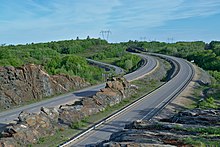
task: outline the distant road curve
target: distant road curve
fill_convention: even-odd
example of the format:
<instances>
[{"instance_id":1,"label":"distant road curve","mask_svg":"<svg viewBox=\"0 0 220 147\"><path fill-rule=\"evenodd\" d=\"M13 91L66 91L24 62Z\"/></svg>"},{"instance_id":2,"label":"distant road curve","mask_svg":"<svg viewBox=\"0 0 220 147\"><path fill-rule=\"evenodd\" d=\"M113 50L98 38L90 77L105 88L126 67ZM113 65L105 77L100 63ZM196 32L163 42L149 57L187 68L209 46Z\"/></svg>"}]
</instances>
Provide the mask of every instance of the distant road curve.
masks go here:
<instances>
[{"instance_id":1,"label":"distant road curve","mask_svg":"<svg viewBox=\"0 0 220 147\"><path fill-rule=\"evenodd\" d=\"M103 68L108 68L110 71L110 69L114 69L115 73L115 74L119 75L123 75L125 73L124 69L117 66L105 63L97 61L90 59L87 58L86 60L91 63L93 63Z\"/></svg>"},{"instance_id":2,"label":"distant road curve","mask_svg":"<svg viewBox=\"0 0 220 147\"><path fill-rule=\"evenodd\" d=\"M179 95L187 86L192 79L194 75L194 68L190 63L183 59L175 57L157 54L154 55L163 57L172 61L176 63L178 66L177 74L169 81L165 84L151 93L143 97L139 100L132 104L122 111L109 119L105 120L101 124L96 127L91 128L91 130L87 132L82 136L76 140L76 139L71 140L64 144L60 147L69 146L79 147L82 146L89 146L105 140L108 140L111 134L118 131L123 129L125 124L135 120L149 120L156 114L173 99Z\"/></svg>"},{"instance_id":3,"label":"distant road curve","mask_svg":"<svg viewBox=\"0 0 220 147\"><path fill-rule=\"evenodd\" d=\"M41 107L56 107L62 104L65 104L72 101L77 98L86 96L90 96L94 94L101 89L105 87L105 83L101 84L89 87L84 89L69 93L59 96L49 99L45 100L35 103L18 108L10 110L5 111L0 113L0 127L16 119L18 119L17 118L21 111L34 112L39 112ZM141 67L135 71L129 74L125 75L126 79L127 79L130 81L137 78L142 76L151 72L156 68L157 64L158 64L156 59L153 57L146 55L138 54L136 55L140 55L145 61L145 64ZM147 59L147 63L146 61Z\"/></svg>"}]
</instances>

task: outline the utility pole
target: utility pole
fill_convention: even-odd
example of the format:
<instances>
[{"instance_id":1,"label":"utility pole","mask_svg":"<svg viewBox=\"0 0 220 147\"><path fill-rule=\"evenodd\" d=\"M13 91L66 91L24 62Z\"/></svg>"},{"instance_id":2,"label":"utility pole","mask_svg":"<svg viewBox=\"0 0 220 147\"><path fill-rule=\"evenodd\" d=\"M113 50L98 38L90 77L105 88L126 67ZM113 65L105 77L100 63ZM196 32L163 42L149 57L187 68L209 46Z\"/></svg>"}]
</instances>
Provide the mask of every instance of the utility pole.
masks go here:
<instances>
[{"instance_id":1,"label":"utility pole","mask_svg":"<svg viewBox=\"0 0 220 147\"><path fill-rule=\"evenodd\" d=\"M99 33L101 34L103 39L108 41L109 35L113 33L109 30L103 30Z\"/></svg>"},{"instance_id":2,"label":"utility pole","mask_svg":"<svg viewBox=\"0 0 220 147\"><path fill-rule=\"evenodd\" d=\"M169 37L171 38L167 38L168 43L173 43L174 40L173 37Z\"/></svg>"},{"instance_id":3,"label":"utility pole","mask_svg":"<svg viewBox=\"0 0 220 147\"><path fill-rule=\"evenodd\" d=\"M140 37L141 42L142 41L146 41L147 37L145 35L144 37Z\"/></svg>"}]
</instances>

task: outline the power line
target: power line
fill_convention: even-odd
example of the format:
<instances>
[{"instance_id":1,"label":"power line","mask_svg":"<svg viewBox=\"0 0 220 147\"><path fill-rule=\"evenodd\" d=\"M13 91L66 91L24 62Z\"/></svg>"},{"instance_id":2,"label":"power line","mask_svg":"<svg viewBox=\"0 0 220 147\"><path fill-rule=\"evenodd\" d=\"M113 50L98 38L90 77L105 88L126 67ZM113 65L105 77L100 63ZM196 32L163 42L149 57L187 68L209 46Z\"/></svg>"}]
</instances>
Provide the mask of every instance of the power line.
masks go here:
<instances>
[{"instance_id":1,"label":"power line","mask_svg":"<svg viewBox=\"0 0 220 147\"><path fill-rule=\"evenodd\" d=\"M108 40L110 34L111 34L113 33L109 30L103 30L99 33L101 34L103 39L106 40Z\"/></svg>"},{"instance_id":2,"label":"power line","mask_svg":"<svg viewBox=\"0 0 220 147\"><path fill-rule=\"evenodd\" d=\"M169 43L173 43L174 42L174 38L173 37L169 37L168 39L167 37L167 42Z\"/></svg>"},{"instance_id":3,"label":"power line","mask_svg":"<svg viewBox=\"0 0 220 147\"><path fill-rule=\"evenodd\" d=\"M142 41L146 41L147 39L147 37L145 35L144 37L140 37L141 42Z\"/></svg>"}]
</instances>

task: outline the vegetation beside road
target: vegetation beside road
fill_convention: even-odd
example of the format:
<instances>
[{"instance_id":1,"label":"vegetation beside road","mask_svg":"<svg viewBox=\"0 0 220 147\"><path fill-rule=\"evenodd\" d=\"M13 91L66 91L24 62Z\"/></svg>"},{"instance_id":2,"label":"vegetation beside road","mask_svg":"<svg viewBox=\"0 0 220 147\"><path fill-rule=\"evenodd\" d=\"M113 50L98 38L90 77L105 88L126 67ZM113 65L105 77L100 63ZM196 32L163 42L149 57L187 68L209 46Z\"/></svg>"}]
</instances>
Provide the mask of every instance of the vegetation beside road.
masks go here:
<instances>
[{"instance_id":1,"label":"vegetation beside road","mask_svg":"<svg viewBox=\"0 0 220 147\"><path fill-rule=\"evenodd\" d=\"M57 131L57 133L53 136L42 138L40 140L38 144L32 145L37 147L40 146L46 145L51 147L63 142L67 140L75 134L76 134L92 125L106 117L110 115L136 100L140 98L142 96L152 91L165 82L161 81L162 80L163 80L165 76L168 76L167 72L171 69L171 65L167 61L159 59L160 61L160 67L153 73L141 79L133 81L131 84L138 86L138 89L136 93L135 93L130 97L123 100L118 104L108 107L103 111L72 124L70 128L65 128Z\"/></svg>"},{"instance_id":2,"label":"vegetation beside road","mask_svg":"<svg viewBox=\"0 0 220 147\"><path fill-rule=\"evenodd\" d=\"M213 77L210 83L205 83L202 78L198 83L194 90L193 98L195 101L194 105L189 107L191 109L196 108L205 109L203 110L212 109L220 109L220 41L213 41L208 44L204 42L200 41L194 42L178 42L174 43L152 42L136 42L131 41L125 44L128 48L132 48L135 50L139 50L164 54L180 57L192 62L204 69ZM220 141L217 139L213 139L212 140L213 136L219 137L219 129L220 128L216 127L201 129L194 129L188 130L193 133L199 133L200 135L196 137L190 137L181 139L187 144L198 146L213 146L219 145Z\"/></svg>"},{"instance_id":3,"label":"vegetation beside road","mask_svg":"<svg viewBox=\"0 0 220 147\"><path fill-rule=\"evenodd\" d=\"M126 48L123 46L119 44L114 44L116 45L113 45L106 47L106 49L101 52L99 52L90 57L92 58L92 59L104 62L118 66L124 69L128 72L135 71L133 70L137 69L141 60L141 58L139 56L130 54L131 53L126 52Z\"/></svg>"},{"instance_id":4,"label":"vegetation beside road","mask_svg":"<svg viewBox=\"0 0 220 147\"><path fill-rule=\"evenodd\" d=\"M96 60L102 61L109 61L115 65L124 68L128 71L136 69L141 58L135 55L125 52L125 48L121 45L117 44L108 44L105 40L97 39L89 39L84 40L76 40L54 41L46 43L34 43L23 45L4 45L0 46L0 66L13 66L17 67L21 66L25 64L35 64L42 65L48 73L52 75L61 73L66 74L72 76L79 76L86 79L88 82L95 83L102 81L102 73L104 73L103 69L91 65L87 62L85 57L89 57Z\"/></svg>"},{"instance_id":5,"label":"vegetation beside road","mask_svg":"<svg viewBox=\"0 0 220 147\"><path fill-rule=\"evenodd\" d=\"M178 42L174 43L156 42L157 41L149 42L144 42L130 41L126 43L123 44L125 45L129 48L137 49L149 52L160 53L183 58L194 63L200 67L204 69L209 72L210 75L214 77L214 80L212 80L212 83L205 83L202 86L204 90L212 89L212 92L206 95L206 98L205 98L198 103L197 107L204 108L220 108L219 102L220 96L219 94L220 90L220 41L213 41L209 43L201 42L203 41L187 42Z\"/></svg>"},{"instance_id":6,"label":"vegetation beside road","mask_svg":"<svg viewBox=\"0 0 220 147\"><path fill-rule=\"evenodd\" d=\"M21 66L25 64L35 64L42 65L48 73L52 75L61 73L70 75L71 76L79 76L84 78L88 81L92 83L96 83L98 81L102 79L103 69L93 66L89 65L85 58L76 55L76 53L82 52L88 48L104 44L107 44L107 42L99 39L91 39L87 40L71 40L54 42L30 44L22 45L16 45L0 46L0 66L8 66L8 65L17 67Z\"/></svg>"},{"instance_id":7,"label":"vegetation beside road","mask_svg":"<svg viewBox=\"0 0 220 147\"><path fill-rule=\"evenodd\" d=\"M19 66L30 63L39 64L43 65L46 71L50 74L58 74L62 73L74 76L81 76L91 83L95 83L102 79L103 70L97 67L92 66L87 63L85 57L113 64L121 67L125 69L129 72L137 68L141 59L139 57L130 54L125 51L128 47L135 48L140 48L150 52L154 52L181 57L193 62L202 68L208 71L214 78L211 83L205 83L199 86L199 90L195 92L195 97L198 101L194 107L205 109L219 109L220 107L220 42L216 41L213 41L208 44L200 41L194 42L179 42L175 43L153 42L146 42L130 41L126 43L120 43L110 44L103 40L97 39L87 39L85 40L73 40L43 43L20 45L11 45L7 46L3 45L0 48L0 66L10 65L15 66ZM128 104L135 100L145 92L148 92L161 84L160 81L151 80L147 82L144 80L138 80L133 83L139 86L139 92L129 99L126 99L121 103L110 108L105 111L74 124L72 124L72 129L59 130L55 136L47 138L40 139L39 144L43 144L47 145L52 142L56 144L67 139L68 136L72 136L73 133L77 133L81 129ZM185 141L191 144L207 144L211 146L212 142L204 142L204 134L198 138L186 138ZM213 128L204 131L208 132L212 132ZM201 97L201 91L206 93ZM200 132L205 130L195 130L193 131ZM152 86L150 87L146 86L146 83ZM216 136L216 132L210 134ZM219 131L217 135L219 136Z\"/></svg>"}]
</instances>

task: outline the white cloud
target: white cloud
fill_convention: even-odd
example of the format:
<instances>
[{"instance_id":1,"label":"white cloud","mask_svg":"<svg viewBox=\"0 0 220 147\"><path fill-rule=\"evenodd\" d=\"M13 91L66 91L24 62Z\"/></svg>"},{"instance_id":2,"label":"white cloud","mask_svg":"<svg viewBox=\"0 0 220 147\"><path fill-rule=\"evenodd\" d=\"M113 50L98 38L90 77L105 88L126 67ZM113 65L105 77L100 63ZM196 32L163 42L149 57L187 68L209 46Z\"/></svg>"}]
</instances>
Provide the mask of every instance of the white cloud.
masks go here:
<instances>
[{"instance_id":1,"label":"white cloud","mask_svg":"<svg viewBox=\"0 0 220 147\"><path fill-rule=\"evenodd\" d=\"M27 0L20 2L11 0L0 2L0 35L1 33L0 40L4 40L4 36L10 34L15 41L20 35L20 39L25 41L34 40L40 40L46 38L50 40L61 38L68 38L72 36L92 34L94 36L98 36L98 33L103 29L110 29L113 33L118 32L116 35L122 36L124 32L132 31L133 35L136 31L149 29L164 25L171 20L183 19L200 16L207 16L220 13L220 0L195 0L191 1L187 0L156 0L152 1L140 0L96 0L93 1L89 0L55 0L47 1ZM7 36L6 39L11 38Z\"/></svg>"},{"instance_id":2,"label":"white cloud","mask_svg":"<svg viewBox=\"0 0 220 147\"><path fill-rule=\"evenodd\" d=\"M116 7L113 14L110 18L108 22L109 26L127 28L138 28L142 27L149 28L160 26L167 22L167 21L187 18L201 16L207 16L215 14L220 13L220 1L218 0L212 0L208 1L204 0L197 0L191 1L185 0L156 0L152 1L138 1L132 2L131 0L129 5L128 1L123 1L120 6Z\"/></svg>"},{"instance_id":3,"label":"white cloud","mask_svg":"<svg viewBox=\"0 0 220 147\"><path fill-rule=\"evenodd\" d=\"M113 0L110 2L107 0L97 0L93 3L89 0L73 1L75 0L69 1L68 0L64 1L57 0L51 1L46 1L49 3L45 3L46 7L42 4L40 4L33 0L28 0L25 4L21 3L21 4L25 6L22 7L18 4L14 6L16 10L16 11L10 13L13 15L18 15L17 17L3 22L5 22L9 23L7 25L11 24L16 28L15 22L18 26L17 29L24 28L32 28L36 27L37 28L41 27L42 28L46 28L51 26L74 25L80 25L84 23L96 23L97 26L99 23L104 25L107 20L108 14L111 13L113 7L118 4L118 0ZM2 23L3 21L0 20Z\"/></svg>"},{"instance_id":4,"label":"white cloud","mask_svg":"<svg viewBox=\"0 0 220 147\"><path fill-rule=\"evenodd\" d=\"M207 16L215 14L220 13L220 8L219 10L220 5L220 1L218 0L208 0L210 1L202 0L193 0L195 1L187 2L186 1L179 6L178 9L171 19L179 19L192 17L201 16Z\"/></svg>"}]
</instances>

